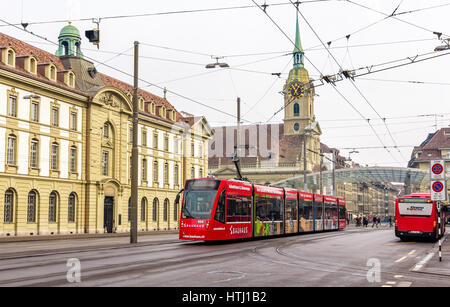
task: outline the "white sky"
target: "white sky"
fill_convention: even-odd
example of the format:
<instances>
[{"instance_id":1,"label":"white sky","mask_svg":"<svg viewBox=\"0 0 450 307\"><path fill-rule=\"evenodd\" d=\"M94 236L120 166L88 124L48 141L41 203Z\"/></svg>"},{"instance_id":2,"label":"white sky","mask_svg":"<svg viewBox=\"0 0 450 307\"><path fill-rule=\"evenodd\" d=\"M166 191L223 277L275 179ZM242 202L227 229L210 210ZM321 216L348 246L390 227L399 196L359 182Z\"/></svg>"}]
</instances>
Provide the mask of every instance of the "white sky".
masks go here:
<instances>
[{"instance_id":1,"label":"white sky","mask_svg":"<svg viewBox=\"0 0 450 307\"><path fill-rule=\"evenodd\" d=\"M169 14L147 17L102 20L100 24L101 34L100 52L83 37L82 49L85 55L101 62L111 59L107 64L132 74L133 70L133 58L129 56L114 57L110 52L132 54L133 41L139 41L141 58L140 78L192 99L232 114L236 113L236 97L241 97L243 119L253 122L265 122L283 106L283 97L279 94L286 79L286 73L279 79L270 73L281 72L287 73L292 67L291 57L282 54L293 50L293 45L257 6L252 8L181 14ZM441 7L395 16L418 27L385 16L346 1L330 0L300 4L301 12L324 42L333 41L331 51L333 55L344 69L364 67L430 52L442 44L431 31L437 31L450 35L450 0L353 0L359 4L390 15L400 3L397 13L440 5ZM447 98L450 93L450 81L448 75L450 55L403 67L372 74L356 79L355 84L380 115L387 118L387 123L397 145L402 146L419 145L435 127L435 117L416 117L399 119L395 117L437 113L446 115L437 118L438 128L450 126L450 108ZM251 0L194 0L190 1L172 0L127 1L47 0L12 0L7 10L2 11L1 18L12 23L29 22L72 19L82 34L95 26L91 21L78 22L74 20L83 18L179 11L212 8L254 5ZM323 131L321 141L331 147L344 148L382 146L370 127L334 89L332 85L324 85L316 88L315 113ZM320 42L300 16L302 43L307 58L324 74L338 73L339 67L320 46ZM349 80L336 83L336 88L367 118L373 119L372 124L385 145L392 146L393 142L382 122ZM401 156L396 149L391 149L392 156L384 149L358 150L350 157L364 165L407 166L404 158L409 159L412 147L400 148ZM233 118L169 93L168 100L179 110L205 116L212 126L234 123ZM291 39L295 40L295 9L293 5L268 6L267 12ZM234 68L256 71L260 73L229 69L206 70L203 66L214 61L210 57L143 45L155 45L226 57L222 60ZM20 30L2 26L0 31L53 53L57 47ZM55 42L64 23L30 25L28 29ZM107 67L96 64L99 70L131 84L133 79ZM139 86L162 97L162 90L141 82ZM319 74L307 60L305 66L313 78L318 79ZM403 82L388 82L379 80L419 81L442 84L422 84ZM351 36L347 45L346 35L379 21L379 22ZM289 0L266 0L267 4L289 3ZM236 55L278 52L277 53L254 56L230 56ZM272 121L281 122L284 116L281 111ZM149 57L187 62L191 64L151 59ZM348 157L350 150L341 150L341 154ZM370 46L351 47L364 44L377 44ZM259 101L258 105L247 114L250 108ZM317 46L321 50L307 50ZM255 0L260 5L265 0ZM249 65L240 65L258 61Z\"/></svg>"}]
</instances>

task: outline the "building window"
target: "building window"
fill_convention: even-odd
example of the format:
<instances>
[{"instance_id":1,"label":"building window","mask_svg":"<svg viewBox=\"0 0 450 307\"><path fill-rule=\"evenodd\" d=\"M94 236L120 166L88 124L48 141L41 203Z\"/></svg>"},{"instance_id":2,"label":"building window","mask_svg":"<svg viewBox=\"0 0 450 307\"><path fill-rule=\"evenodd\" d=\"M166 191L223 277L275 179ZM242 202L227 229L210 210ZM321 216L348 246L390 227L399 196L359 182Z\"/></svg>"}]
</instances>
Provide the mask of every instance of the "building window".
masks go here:
<instances>
[{"instance_id":1,"label":"building window","mask_svg":"<svg viewBox=\"0 0 450 307\"><path fill-rule=\"evenodd\" d=\"M55 66L51 66L50 69L50 78L52 81L56 81L56 70Z\"/></svg>"},{"instance_id":2,"label":"building window","mask_svg":"<svg viewBox=\"0 0 450 307\"><path fill-rule=\"evenodd\" d=\"M154 149L158 149L158 135L156 134L154 134L153 139L153 147Z\"/></svg>"},{"instance_id":3,"label":"building window","mask_svg":"<svg viewBox=\"0 0 450 307\"><path fill-rule=\"evenodd\" d=\"M166 137L164 139L164 149L166 152L169 151L169 139L170 138Z\"/></svg>"},{"instance_id":4,"label":"building window","mask_svg":"<svg viewBox=\"0 0 450 307\"><path fill-rule=\"evenodd\" d=\"M109 157L109 153L108 151L104 151L102 155L102 175L104 176L108 176L108 171Z\"/></svg>"},{"instance_id":5,"label":"building window","mask_svg":"<svg viewBox=\"0 0 450 307\"><path fill-rule=\"evenodd\" d=\"M165 163L164 168L164 184L168 184L169 182L169 168L168 163Z\"/></svg>"},{"instance_id":6,"label":"building window","mask_svg":"<svg viewBox=\"0 0 450 307\"><path fill-rule=\"evenodd\" d=\"M11 136L8 136L7 155L7 165L11 166L15 166L16 154L16 137L13 135L9 135Z\"/></svg>"},{"instance_id":7,"label":"building window","mask_svg":"<svg viewBox=\"0 0 450 307\"><path fill-rule=\"evenodd\" d=\"M38 162L38 157L39 141L34 139L31 141L30 148L30 168L37 168Z\"/></svg>"},{"instance_id":8,"label":"building window","mask_svg":"<svg viewBox=\"0 0 450 307\"><path fill-rule=\"evenodd\" d=\"M70 121L71 126L70 129L74 131L78 130L77 129L77 113L75 112L71 112Z\"/></svg>"},{"instance_id":9,"label":"building window","mask_svg":"<svg viewBox=\"0 0 450 307\"><path fill-rule=\"evenodd\" d=\"M56 107L52 107L52 126L57 127L59 126L59 109Z\"/></svg>"},{"instance_id":10,"label":"building window","mask_svg":"<svg viewBox=\"0 0 450 307\"><path fill-rule=\"evenodd\" d=\"M199 170L199 178L202 178L203 176L203 170L201 167Z\"/></svg>"},{"instance_id":11,"label":"building window","mask_svg":"<svg viewBox=\"0 0 450 307\"><path fill-rule=\"evenodd\" d=\"M174 221L178 221L178 208L176 204L174 204L173 213L174 214L173 217Z\"/></svg>"},{"instance_id":12,"label":"building window","mask_svg":"<svg viewBox=\"0 0 450 307\"><path fill-rule=\"evenodd\" d=\"M39 120L39 103L35 101L32 101L31 104L31 121L36 122L40 121Z\"/></svg>"},{"instance_id":13,"label":"building window","mask_svg":"<svg viewBox=\"0 0 450 307\"><path fill-rule=\"evenodd\" d=\"M129 130L129 143L132 143L133 141L133 127L130 127Z\"/></svg>"},{"instance_id":14,"label":"building window","mask_svg":"<svg viewBox=\"0 0 450 307\"><path fill-rule=\"evenodd\" d=\"M143 130L142 133L142 146L146 147L147 145L147 134L146 130Z\"/></svg>"},{"instance_id":15,"label":"building window","mask_svg":"<svg viewBox=\"0 0 450 307\"><path fill-rule=\"evenodd\" d=\"M195 178L195 169L193 166L191 169L191 177L192 179Z\"/></svg>"},{"instance_id":16,"label":"building window","mask_svg":"<svg viewBox=\"0 0 450 307\"><path fill-rule=\"evenodd\" d=\"M34 58L30 58L30 71L31 73L36 74L36 60Z\"/></svg>"},{"instance_id":17,"label":"building window","mask_svg":"<svg viewBox=\"0 0 450 307\"><path fill-rule=\"evenodd\" d=\"M174 168L174 184L177 185L179 184L179 170L178 165L175 165Z\"/></svg>"},{"instance_id":18,"label":"building window","mask_svg":"<svg viewBox=\"0 0 450 307\"><path fill-rule=\"evenodd\" d=\"M300 127L298 123L297 123L295 124L294 125L294 129L295 131L299 131Z\"/></svg>"},{"instance_id":19,"label":"building window","mask_svg":"<svg viewBox=\"0 0 450 307\"><path fill-rule=\"evenodd\" d=\"M75 193L71 193L68 200L68 222L71 223L75 222L75 213L76 201L76 197Z\"/></svg>"},{"instance_id":20,"label":"building window","mask_svg":"<svg viewBox=\"0 0 450 307\"><path fill-rule=\"evenodd\" d=\"M158 163L156 160L153 164L153 182L156 182L154 183L158 182Z\"/></svg>"},{"instance_id":21,"label":"building window","mask_svg":"<svg viewBox=\"0 0 450 307\"><path fill-rule=\"evenodd\" d=\"M203 155L203 145L201 142L198 147L199 154L198 152L199 157L202 157Z\"/></svg>"},{"instance_id":22,"label":"building window","mask_svg":"<svg viewBox=\"0 0 450 307\"><path fill-rule=\"evenodd\" d=\"M58 154L59 146L57 143L53 143L51 147L51 170L53 171L57 171L58 169Z\"/></svg>"},{"instance_id":23,"label":"building window","mask_svg":"<svg viewBox=\"0 0 450 307\"><path fill-rule=\"evenodd\" d=\"M156 197L153 201L153 208L152 217L154 222L158 221L157 220L158 212L159 203L159 199L157 198Z\"/></svg>"},{"instance_id":24,"label":"building window","mask_svg":"<svg viewBox=\"0 0 450 307\"><path fill-rule=\"evenodd\" d=\"M77 148L73 146L70 150L70 172L75 173L76 173L77 169Z\"/></svg>"},{"instance_id":25,"label":"building window","mask_svg":"<svg viewBox=\"0 0 450 307\"><path fill-rule=\"evenodd\" d=\"M146 210L147 204L147 200L144 196L144 198L142 198L141 203L141 222L145 222L146 220Z\"/></svg>"},{"instance_id":26,"label":"building window","mask_svg":"<svg viewBox=\"0 0 450 307\"><path fill-rule=\"evenodd\" d=\"M8 65L13 66L14 66L15 62L15 58L14 53L12 50L9 50L8 53L8 57L7 59Z\"/></svg>"},{"instance_id":27,"label":"building window","mask_svg":"<svg viewBox=\"0 0 450 307\"><path fill-rule=\"evenodd\" d=\"M299 116L299 105L300 104L296 103L294 105L294 116Z\"/></svg>"},{"instance_id":28,"label":"building window","mask_svg":"<svg viewBox=\"0 0 450 307\"><path fill-rule=\"evenodd\" d=\"M14 192L10 189L8 190L7 190L5 194L4 209L4 223L13 223L13 217L14 197Z\"/></svg>"},{"instance_id":29,"label":"building window","mask_svg":"<svg viewBox=\"0 0 450 307\"><path fill-rule=\"evenodd\" d=\"M105 123L103 129L103 134L104 138L107 138L108 139L110 134L109 133L109 124L107 123Z\"/></svg>"},{"instance_id":30,"label":"building window","mask_svg":"<svg viewBox=\"0 0 450 307\"><path fill-rule=\"evenodd\" d=\"M147 180L147 161L148 160L144 159L142 161L142 180L145 181Z\"/></svg>"},{"instance_id":31,"label":"building window","mask_svg":"<svg viewBox=\"0 0 450 307\"><path fill-rule=\"evenodd\" d=\"M167 199L165 199L164 204L164 210L163 215L164 221L167 221L168 219L169 202L169 200Z\"/></svg>"},{"instance_id":32,"label":"building window","mask_svg":"<svg viewBox=\"0 0 450 307\"><path fill-rule=\"evenodd\" d=\"M54 223L56 222L57 206L57 196L55 192L53 192L50 194L49 201L49 221L50 223Z\"/></svg>"},{"instance_id":33,"label":"building window","mask_svg":"<svg viewBox=\"0 0 450 307\"><path fill-rule=\"evenodd\" d=\"M191 146L191 156L194 157L195 155L195 147L194 142L192 139Z\"/></svg>"},{"instance_id":34,"label":"building window","mask_svg":"<svg viewBox=\"0 0 450 307\"><path fill-rule=\"evenodd\" d=\"M12 117L17 117L17 97L13 95L9 95L9 110L8 115Z\"/></svg>"},{"instance_id":35,"label":"building window","mask_svg":"<svg viewBox=\"0 0 450 307\"><path fill-rule=\"evenodd\" d=\"M35 191L31 191L28 195L27 217L27 222L30 223L35 223L36 221L36 209L37 195Z\"/></svg>"},{"instance_id":36,"label":"building window","mask_svg":"<svg viewBox=\"0 0 450 307\"><path fill-rule=\"evenodd\" d=\"M177 154L179 153L179 140L177 139L175 139L174 144L174 153Z\"/></svg>"},{"instance_id":37,"label":"building window","mask_svg":"<svg viewBox=\"0 0 450 307\"><path fill-rule=\"evenodd\" d=\"M71 87L75 87L75 80L74 75L73 73L69 73L69 86Z\"/></svg>"}]
</instances>

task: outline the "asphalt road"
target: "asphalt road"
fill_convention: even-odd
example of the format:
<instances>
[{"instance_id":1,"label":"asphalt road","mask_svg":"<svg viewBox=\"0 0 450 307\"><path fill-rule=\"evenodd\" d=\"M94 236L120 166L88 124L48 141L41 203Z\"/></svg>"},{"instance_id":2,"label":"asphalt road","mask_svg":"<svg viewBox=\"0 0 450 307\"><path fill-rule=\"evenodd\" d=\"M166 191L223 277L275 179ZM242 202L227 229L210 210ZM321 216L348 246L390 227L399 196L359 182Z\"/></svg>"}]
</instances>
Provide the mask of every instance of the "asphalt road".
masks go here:
<instances>
[{"instance_id":1,"label":"asphalt road","mask_svg":"<svg viewBox=\"0 0 450 307\"><path fill-rule=\"evenodd\" d=\"M0 243L0 286L106 286L207 287L228 287L333 286L381 287L450 286L450 276L411 271L415 266L426 258L434 247L434 243L422 242L402 242L395 237L392 229L369 229L351 228L345 231L293 236L264 240L237 242L225 244L211 244L179 241L176 235L169 234L141 236L138 246L130 246L126 237L112 238L5 243ZM79 268L80 275L75 274Z\"/></svg>"}]
</instances>

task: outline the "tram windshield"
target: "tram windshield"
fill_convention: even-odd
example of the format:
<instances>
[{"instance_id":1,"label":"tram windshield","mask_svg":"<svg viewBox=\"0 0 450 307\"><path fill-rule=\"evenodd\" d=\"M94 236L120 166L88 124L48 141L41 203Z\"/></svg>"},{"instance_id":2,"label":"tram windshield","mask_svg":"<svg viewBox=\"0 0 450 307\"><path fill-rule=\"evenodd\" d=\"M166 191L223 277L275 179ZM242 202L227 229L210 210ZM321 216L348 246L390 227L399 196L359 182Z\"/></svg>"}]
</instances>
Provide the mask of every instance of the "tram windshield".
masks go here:
<instances>
[{"instance_id":1,"label":"tram windshield","mask_svg":"<svg viewBox=\"0 0 450 307\"><path fill-rule=\"evenodd\" d=\"M210 219L211 217L212 211L220 182L215 180L193 180L187 182L184 197L182 211L182 218L187 219Z\"/></svg>"}]
</instances>

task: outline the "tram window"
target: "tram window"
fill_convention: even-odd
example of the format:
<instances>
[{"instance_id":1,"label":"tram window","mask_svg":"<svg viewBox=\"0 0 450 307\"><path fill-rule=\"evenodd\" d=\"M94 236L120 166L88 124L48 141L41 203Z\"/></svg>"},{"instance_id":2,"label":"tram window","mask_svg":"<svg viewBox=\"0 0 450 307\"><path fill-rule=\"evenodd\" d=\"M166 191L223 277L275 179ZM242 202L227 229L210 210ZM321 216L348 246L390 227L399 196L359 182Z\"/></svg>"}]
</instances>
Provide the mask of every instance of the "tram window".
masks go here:
<instances>
[{"instance_id":1,"label":"tram window","mask_svg":"<svg viewBox=\"0 0 450 307\"><path fill-rule=\"evenodd\" d=\"M313 218L313 206L312 202L304 201L303 202L303 218L305 218L307 220L312 220Z\"/></svg>"},{"instance_id":2,"label":"tram window","mask_svg":"<svg viewBox=\"0 0 450 307\"><path fill-rule=\"evenodd\" d=\"M345 219L346 217L346 211L345 207L341 206L339 208L339 218L341 219Z\"/></svg>"},{"instance_id":3,"label":"tram window","mask_svg":"<svg viewBox=\"0 0 450 307\"><path fill-rule=\"evenodd\" d=\"M286 200L286 220L290 220L291 218L294 220L298 219L297 218L297 201L295 200Z\"/></svg>"},{"instance_id":4,"label":"tram window","mask_svg":"<svg viewBox=\"0 0 450 307\"><path fill-rule=\"evenodd\" d=\"M228 195L227 200L227 223L234 222L251 222L251 200L250 196L232 195Z\"/></svg>"},{"instance_id":5,"label":"tram window","mask_svg":"<svg viewBox=\"0 0 450 307\"><path fill-rule=\"evenodd\" d=\"M256 196L255 199L256 213L256 217L259 217L260 221L279 221L283 219L283 208L282 199L283 198L279 197Z\"/></svg>"},{"instance_id":6,"label":"tram window","mask_svg":"<svg viewBox=\"0 0 450 307\"><path fill-rule=\"evenodd\" d=\"M218 203L214 219L220 222L221 223L225 223L225 190L223 190L219 197Z\"/></svg>"}]
</instances>

